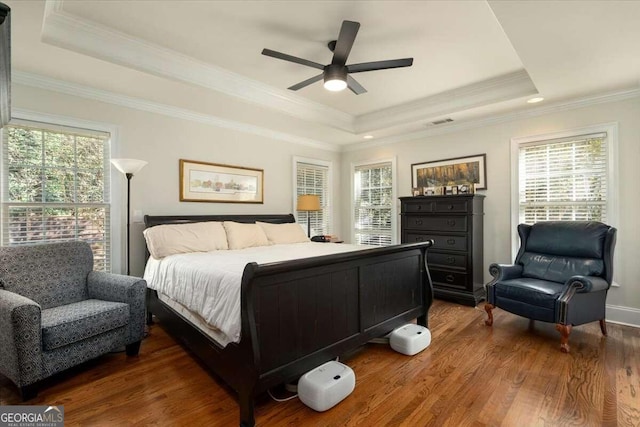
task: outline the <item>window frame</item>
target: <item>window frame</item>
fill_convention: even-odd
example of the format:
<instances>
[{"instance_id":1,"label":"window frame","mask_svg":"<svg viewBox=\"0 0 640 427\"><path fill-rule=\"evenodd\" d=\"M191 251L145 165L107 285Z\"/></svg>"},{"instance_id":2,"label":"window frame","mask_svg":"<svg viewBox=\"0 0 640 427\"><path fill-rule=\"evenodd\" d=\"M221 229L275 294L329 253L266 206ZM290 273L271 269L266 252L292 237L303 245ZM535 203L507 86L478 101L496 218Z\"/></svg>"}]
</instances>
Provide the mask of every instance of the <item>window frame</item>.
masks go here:
<instances>
[{"instance_id":1,"label":"window frame","mask_svg":"<svg viewBox=\"0 0 640 427\"><path fill-rule=\"evenodd\" d=\"M356 232L355 225L355 174L356 168L367 166L372 166L386 163L390 163L392 170L391 177L392 181L391 214L391 245L398 244L398 208L397 185L397 170L396 157L394 157L354 162L351 163L350 172L350 242L355 244L356 240L355 236Z\"/></svg>"},{"instance_id":2,"label":"window frame","mask_svg":"<svg viewBox=\"0 0 640 427\"><path fill-rule=\"evenodd\" d=\"M619 216L618 205L619 201L618 194L618 122L611 122L602 124L531 136L511 138L511 255L514 260L519 248L519 237L517 231L520 215L519 190L519 155L521 146L536 142L543 144L552 140L569 138L592 134L607 133L607 171L606 175L607 183L607 225L617 226Z\"/></svg>"},{"instance_id":3,"label":"window frame","mask_svg":"<svg viewBox=\"0 0 640 427\"><path fill-rule=\"evenodd\" d=\"M40 125L44 128L49 128L55 130L62 127L108 133L110 137L108 141L111 158L119 157L118 144L119 127L108 123L79 119L70 117L14 108L12 112L12 119L8 125L28 124L29 126ZM111 166L109 160L105 166L105 173L109 173L110 183L110 272L117 272L122 273L125 265L124 258L126 254L123 244L125 240L123 226L124 204L122 198L124 197L123 184L118 176L122 175ZM0 198L3 205L8 186L7 171L4 167L4 148L0 152ZM0 140L4 141L4 129L0 129ZM2 223L0 220L0 232L5 233Z\"/></svg>"},{"instance_id":4,"label":"window frame","mask_svg":"<svg viewBox=\"0 0 640 427\"><path fill-rule=\"evenodd\" d=\"M299 222L297 207L298 189L297 183L298 167L299 162L327 168L327 194L323 211L327 217L327 227L326 234L332 234L334 227L333 198L333 163L329 161L312 158L297 156L293 156L292 163L293 167L292 184L292 211L295 219L303 228L306 235L307 229L307 223L303 224Z\"/></svg>"}]
</instances>

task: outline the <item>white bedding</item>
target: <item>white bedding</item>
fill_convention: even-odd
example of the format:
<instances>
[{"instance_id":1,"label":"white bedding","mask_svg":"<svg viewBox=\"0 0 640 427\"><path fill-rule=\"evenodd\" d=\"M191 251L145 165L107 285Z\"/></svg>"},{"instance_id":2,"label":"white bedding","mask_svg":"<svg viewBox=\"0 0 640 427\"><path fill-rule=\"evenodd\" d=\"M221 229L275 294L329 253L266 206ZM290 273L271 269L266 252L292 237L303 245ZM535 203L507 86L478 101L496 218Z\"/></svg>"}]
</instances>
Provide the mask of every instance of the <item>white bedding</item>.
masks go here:
<instances>
[{"instance_id":1,"label":"white bedding","mask_svg":"<svg viewBox=\"0 0 640 427\"><path fill-rule=\"evenodd\" d=\"M305 243L283 244L234 250L224 250L202 253L177 254L160 259L149 258L145 270L144 277L149 287L171 298L190 310L194 311L208 324L226 335L228 339L219 343L224 346L228 342L239 342L241 329L240 310L240 297L242 273L247 263L254 262L261 264L367 249L371 247L355 245L307 242Z\"/></svg>"}]
</instances>

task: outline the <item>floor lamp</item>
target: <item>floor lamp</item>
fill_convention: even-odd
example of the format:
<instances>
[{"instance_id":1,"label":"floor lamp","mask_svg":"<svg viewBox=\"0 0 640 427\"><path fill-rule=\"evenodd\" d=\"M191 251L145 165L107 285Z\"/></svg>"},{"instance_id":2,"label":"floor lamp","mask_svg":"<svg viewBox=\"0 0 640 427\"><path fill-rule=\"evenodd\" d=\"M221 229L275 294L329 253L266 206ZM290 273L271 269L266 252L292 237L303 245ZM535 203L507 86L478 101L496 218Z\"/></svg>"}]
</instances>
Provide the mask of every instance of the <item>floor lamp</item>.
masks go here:
<instances>
[{"instance_id":1,"label":"floor lamp","mask_svg":"<svg viewBox=\"0 0 640 427\"><path fill-rule=\"evenodd\" d=\"M310 211L320 211L321 209L319 196L317 195L306 194L298 196L297 205L297 211L306 211L307 213L308 237L310 237Z\"/></svg>"},{"instance_id":2,"label":"floor lamp","mask_svg":"<svg viewBox=\"0 0 640 427\"><path fill-rule=\"evenodd\" d=\"M127 182L127 237L126 252L127 256L126 267L126 274L130 276L130 182L133 175L142 169L147 163L146 161L131 159L111 159L111 163L122 173L126 176Z\"/></svg>"}]
</instances>

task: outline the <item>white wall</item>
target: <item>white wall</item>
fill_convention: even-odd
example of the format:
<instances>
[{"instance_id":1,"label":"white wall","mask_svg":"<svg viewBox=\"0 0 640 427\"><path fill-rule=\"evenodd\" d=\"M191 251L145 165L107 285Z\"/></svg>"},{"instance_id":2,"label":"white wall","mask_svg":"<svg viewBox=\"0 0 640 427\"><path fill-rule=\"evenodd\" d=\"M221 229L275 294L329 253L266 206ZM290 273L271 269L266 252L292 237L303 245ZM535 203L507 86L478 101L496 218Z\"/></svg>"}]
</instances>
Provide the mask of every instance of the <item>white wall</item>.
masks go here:
<instances>
[{"instance_id":1,"label":"white wall","mask_svg":"<svg viewBox=\"0 0 640 427\"><path fill-rule=\"evenodd\" d=\"M615 255L620 269L615 272L616 280L621 286L610 290L608 301L609 306L631 307L638 310L627 310L609 307L608 318L629 322L624 316L629 316L635 319L633 323L640 325L640 263L637 258L640 254L640 189L640 97L629 100L614 102L518 120L475 129L466 130L388 145L344 153L342 159L343 180L348 180L350 163L359 161L397 156L398 177L397 186L398 196L409 196L411 189L410 164L420 162L487 153L487 188L485 192L484 247L485 281L489 281L488 265L493 262L508 263L514 261L511 257L510 234L515 225L511 224L510 209L510 138L542 134L610 122L619 122L619 134L619 221L615 225L619 231ZM350 193L343 192L342 197L344 233L348 237Z\"/></svg>"},{"instance_id":2,"label":"white wall","mask_svg":"<svg viewBox=\"0 0 640 427\"><path fill-rule=\"evenodd\" d=\"M194 122L136 110L26 86L13 85L13 108L17 108L112 124L119 127L119 141L114 156L144 159L150 163L132 179L132 209L155 215L227 213L290 213L292 205L292 156L315 158L333 162L335 175L333 181L335 233L346 239L350 237L350 166L352 162L397 157L397 196L408 196L411 188L410 164L418 162L487 153L487 189L485 193L484 249L485 281L490 280L488 265L493 262L511 262L510 233L515 225L510 223L510 138L542 134L605 123L619 122L619 177L620 189L618 233L616 281L622 286L610 290L608 318L640 325L640 263L635 258L640 252L640 225L636 218L640 209L640 119L640 98L597 105L425 138L350 152L338 153L280 141ZM260 168L265 169L265 203L260 205L178 202L178 162L180 158ZM144 262L143 224L132 225L132 274L142 275ZM125 188L126 182L122 176L114 174L114 186L120 185ZM123 225L126 213L122 210Z\"/></svg>"},{"instance_id":3,"label":"white wall","mask_svg":"<svg viewBox=\"0 0 640 427\"><path fill-rule=\"evenodd\" d=\"M339 169L339 153L271 139L209 125L136 110L26 86L14 85L12 96L12 108L21 109L111 124L119 127L119 139L112 156L145 160L149 163L131 180L131 213L136 210L152 215L199 214L290 213L293 205L292 194L292 156L300 156L333 162L335 172L333 194L339 195L341 190L337 176ZM264 204L211 203L179 202L179 162L180 158L264 169ZM131 226L131 274L142 276L144 267L144 242L142 234L143 224L139 221ZM126 206L126 179L114 169L112 173L113 181L112 187L122 186L122 206ZM340 197L335 197L334 208L335 230L340 231ZM122 241L126 242L126 207L122 212Z\"/></svg>"}]
</instances>

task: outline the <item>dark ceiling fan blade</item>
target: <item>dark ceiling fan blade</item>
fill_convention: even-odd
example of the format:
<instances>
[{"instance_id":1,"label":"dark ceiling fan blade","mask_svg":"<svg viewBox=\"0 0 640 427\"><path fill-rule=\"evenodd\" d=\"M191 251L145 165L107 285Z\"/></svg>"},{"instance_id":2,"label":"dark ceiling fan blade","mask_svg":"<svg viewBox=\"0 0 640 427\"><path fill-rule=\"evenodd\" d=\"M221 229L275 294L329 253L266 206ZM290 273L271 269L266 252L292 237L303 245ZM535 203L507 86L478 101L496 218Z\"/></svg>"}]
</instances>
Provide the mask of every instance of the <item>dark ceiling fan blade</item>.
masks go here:
<instances>
[{"instance_id":1,"label":"dark ceiling fan blade","mask_svg":"<svg viewBox=\"0 0 640 427\"><path fill-rule=\"evenodd\" d=\"M411 66L413 62L413 58L403 58L405 59L388 60L363 63L348 65L347 68L348 73L354 73L363 72L386 69L398 68Z\"/></svg>"},{"instance_id":2,"label":"dark ceiling fan blade","mask_svg":"<svg viewBox=\"0 0 640 427\"><path fill-rule=\"evenodd\" d=\"M264 48L261 54L268 56L287 61L296 63L318 69L324 70L324 65L311 61L286 54L268 49Z\"/></svg>"},{"instance_id":3,"label":"dark ceiling fan blade","mask_svg":"<svg viewBox=\"0 0 640 427\"><path fill-rule=\"evenodd\" d=\"M353 45L360 26L359 22L348 21L344 20L336 44L332 61L332 65L345 65L348 57Z\"/></svg>"},{"instance_id":4,"label":"dark ceiling fan blade","mask_svg":"<svg viewBox=\"0 0 640 427\"><path fill-rule=\"evenodd\" d=\"M348 87L354 94L359 95L367 92L367 90L358 83L353 77L349 76L347 76L347 83Z\"/></svg>"},{"instance_id":5,"label":"dark ceiling fan blade","mask_svg":"<svg viewBox=\"0 0 640 427\"><path fill-rule=\"evenodd\" d=\"M324 73L321 74L316 76L315 76L288 88L290 90L296 91L309 85L323 79Z\"/></svg>"}]
</instances>

